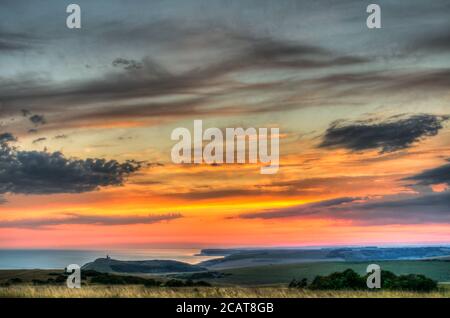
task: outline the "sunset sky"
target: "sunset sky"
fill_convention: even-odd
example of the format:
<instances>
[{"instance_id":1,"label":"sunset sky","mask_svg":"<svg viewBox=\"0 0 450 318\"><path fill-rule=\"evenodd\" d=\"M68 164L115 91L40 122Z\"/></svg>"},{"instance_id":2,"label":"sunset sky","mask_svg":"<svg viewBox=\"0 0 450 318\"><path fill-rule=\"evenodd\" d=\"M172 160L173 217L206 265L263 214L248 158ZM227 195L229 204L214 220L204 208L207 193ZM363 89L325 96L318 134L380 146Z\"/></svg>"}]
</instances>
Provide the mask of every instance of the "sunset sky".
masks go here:
<instances>
[{"instance_id":1,"label":"sunset sky","mask_svg":"<svg viewBox=\"0 0 450 318\"><path fill-rule=\"evenodd\" d=\"M382 8L382 29L366 28L366 6L374 1L333 1L265 0L227 1L201 0L171 1L3 1L0 12L0 248L115 248L270 246L311 246L385 244L450 244L450 1L442 0L376 1ZM195 119L203 120L203 127L275 127L280 129L280 168L277 174L262 175L259 164L173 164L170 155L174 142L170 137L172 130L180 126L192 130ZM73 2L81 6L82 29L66 28L66 6Z\"/></svg>"}]
</instances>

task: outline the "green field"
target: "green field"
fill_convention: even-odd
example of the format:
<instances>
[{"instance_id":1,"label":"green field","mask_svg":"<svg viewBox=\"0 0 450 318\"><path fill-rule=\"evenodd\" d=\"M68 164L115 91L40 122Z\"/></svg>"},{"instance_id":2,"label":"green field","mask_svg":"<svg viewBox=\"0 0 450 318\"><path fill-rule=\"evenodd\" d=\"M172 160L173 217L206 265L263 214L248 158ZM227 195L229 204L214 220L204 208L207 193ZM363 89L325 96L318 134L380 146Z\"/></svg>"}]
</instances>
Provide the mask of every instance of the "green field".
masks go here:
<instances>
[{"instance_id":1,"label":"green field","mask_svg":"<svg viewBox=\"0 0 450 318\"><path fill-rule=\"evenodd\" d=\"M81 289L77 290L69 290L64 283L44 285L34 285L32 280L40 280L45 281L56 277L62 274L63 270L0 270L0 297L450 297L450 269L449 262L433 260L434 261L384 261L376 262L384 270L391 271L398 275L407 274L422 274L434 280L439 282L439 290L427 293L399 291L318 291L287 288L288 283L293 279L307 278L310 283L318 275L327 275L334 272L341 272L349 268L354 270L361 275L365 274L366 267L370 263L354 262L323 262L288 264L267 265L221 270L219 279L208 277L208 273L201 273L195 280L202 280L211 283L213 287L185 287L181 288L161 287L146 287L142 285L98 285L85 280ZM147 278L151 277L164 282L173 277L189 279L191 275L199 275L199 273L187 273L175 275L154 275L144 274L138 275ZM13 278L17 281L12 284L10 283Z\"/></svg>"},{"instance_id":2,"label":"green field","mask_svg":"<svg viewBox=\"0 0 450 318\"><path fill-rule=\"evenodd\" d=\"M366 268L369 263L351 262L318 262L314 263L282 264L250 267L222 270L220 272L231 274L217 279L204 279L214 284L235 285L243 286L250 285L268 285L287 284L294 278L298 279L307 278L309 282L318 275L327 275L334 272L340 272L350 268L361 274L365 274ZM450 263L441 261L379 261L375 263L380 265L383 270L391 271L398 275L405 274L422 274L438 282L450 282Z\"/></svg>"},{"instance_id":3,"label":"green field","mask_svg":"<svg viewBox=\"0 0 450 318\"><path fill-rule=\"evenodd\" d=\"M204 280L216 286L244 286L277 285L286 285L293 279L307 278L309 282L318 275L327 275L334 272L341 272L348 268L351 268L361 275L365 273L366 268L369 263L353 262L315 262L311 263L283 264L267 265L221 270L218 272L226 274L219 278L214 278L202 277L198 280ZM380 265L383 270L391 271L398 275L405 274L422 274L438 282L450 282L450 263L442 261L381 261L376 263ZM6 282L12 278L19 278L25 283L30 282L34 279L45 280L52 277L52 274L61 274L63 270L0 270L0 284ZM166 280L168 276L143 274L142 277L153 277ZM190 273L179 275L172 275L178 278L190 278Z\"/></svg>"},{"instance_id":4,"label":"green field","mask_svg":"<svg viewBox=\"0 0 450 318\"><path fill-rule=\"evenodd\" d=\"M26 283L30 282L34 279L45 280L52 277L53 273L61 274L65 272L62 270L43 270L37 269L33 270L27 269L25 270L0 270L0 284L5 283L9 280L13 278L18 278L22 280L22 281Z\"/></svg>"}]
</instances>

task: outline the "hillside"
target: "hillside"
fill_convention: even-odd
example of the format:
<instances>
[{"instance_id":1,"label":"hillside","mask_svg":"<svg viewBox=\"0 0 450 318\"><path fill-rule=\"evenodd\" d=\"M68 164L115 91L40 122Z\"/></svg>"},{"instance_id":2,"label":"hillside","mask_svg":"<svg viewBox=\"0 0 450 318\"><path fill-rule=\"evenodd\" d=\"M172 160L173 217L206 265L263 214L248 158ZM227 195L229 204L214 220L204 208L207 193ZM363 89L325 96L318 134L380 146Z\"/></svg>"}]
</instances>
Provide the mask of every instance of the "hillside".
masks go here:
<instances>
[{"instance_id":1,"label":"hillside","mask_svg":"<svg viewBox=\"0 0 450 318\"><path fill-rule=\"evenodd\" d=\"M165 273L170 273L193 272L207 270L203 267L199 266L172 260L156 260L134 261L124 261L107 258L99 258L82 266L82 270L94 270L99 272L114 273L139 273L148 274L152 273L156 274Z\"/></svg>"},{"instance_id":2,"label":"hillside","mask_svg":"<svg viewBox=\"0 0 450 318\"><path fill-rule=\"evenodd\" d=\"M341 272L347 269L351 269L362 275L366 274L366 269L369 262L314 262L292 263L265 265L246 267L222 269L219 271L214 271L199 273L190 273L169 275L172 277L180 279L200 279L208 282L214 285L231 286L265 286L270 285L274 286L287 285L293 279L300 279L305 278L310 282L318 275L328 275L335 272ZM375 262L383 269L395 273L396 275L421 274L439 282L450 282L450 265L446 262L435 260L420 261L414 260L396 260L392 261L379 261Z\"/></svg>"},{"instance_id":3,"label":"hillside","mask_svg":"<svg viewBox=\"0 0 450 318\"><path fill-rule=\"evenodd\" d=\"M360 262L377 261L400 260L420 260L438 258L446 259L450 254L450 247L395 247L389 248L367 247L349 247L347 248L300 249L258 249L202 250L201 255L223 255L224 257L201 262L199 265L215 270L219 269L236 268L254 266L301 263L342 261L340 262Z\"/></svg>"}]
</instances>

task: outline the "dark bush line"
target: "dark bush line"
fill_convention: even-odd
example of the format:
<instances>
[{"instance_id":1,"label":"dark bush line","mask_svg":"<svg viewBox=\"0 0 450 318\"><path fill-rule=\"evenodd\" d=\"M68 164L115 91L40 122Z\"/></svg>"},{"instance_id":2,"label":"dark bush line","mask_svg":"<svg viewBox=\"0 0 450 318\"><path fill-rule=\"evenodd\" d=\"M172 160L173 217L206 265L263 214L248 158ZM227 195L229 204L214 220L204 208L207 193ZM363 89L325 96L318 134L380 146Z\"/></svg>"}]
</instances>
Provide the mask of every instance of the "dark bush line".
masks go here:
<instances>
[{"instance_id":1,"label":"dark bush line","mask_svg":"<svg viewBox=\"0 0 450 318\"><path fill-rule=\"evenodd\" d=\"M299 281L295 279L294 279L289 283L288 287L291 288L306 288L307 286L307 280L308 279L304 278Z\"/></svg>"},{"instance_id":2,"label":"dark bush line","mask_svg":"<svg viewBox=\"0 0 450 318\"><path fill-rule=\"evenodd\" d=\"M199 280L204 279L218 279L233 275L230 273L226 273L214 271L207 271L205 272L198 272L190 274L184 273L186 274L172 274L167 276L180 279L182 279Z\"/></svg>"},{"instance_id":3,"label":"dark bush line","mask_svg":"<svg viewBox=\"0 0 450 318\"><path fill-rule=\"evenodd\" d=\"M85 272L81 273L86 277L91 277L90 283L113 285L117 285L140 284L149 287L202 287L211 286L209 283L202 281L183 280L171 279L165 282L162 282L154 279L148 278L144 278L135 276L119 275L105 273L101 273L93 271Z\"/></svg>"},{"instance_id":4,"label":"dark bush line","mask_svg":"<svg viewBox=\"0 0 450 318\"><path fill-rule=\"evenodd\" d=\"M309 286L305 278L299 281L295 279L292 280L288 286L291 288L307 288L313 290L368 290L366 283L368 275L361 276L351 269L348 269L342 272L336 272L326 276L316 276ZM397 290L410 291L427 292L437 290L437 282L421 274L397 275L389 271L381 271L381 290Z\"/></svg>"},{"instance_id":5,"label":"dark bush line","mask_svg":"<svg viewBox=\"0 0 450 318\"><path fill-rule=\"evenodd\" d=\"M174 279L173 279L166 281L164 284L164 286L169 287L209 287L212 285L207 282L203 281L193 281L189 279L185 281Z\"/></svg>"},{"instance_id":6,"label":"dark bush line","mask_svg":"<svg viewBox=\"0 0 450 318\"><path fill-rule=\"evenodd\" d=\"M140 284L148 286L160 286L160 282L153 279L146 279L141 277L131 276L122 276L106 274L98 275L91 278L90 282L94 284L117 285L125 285L129 284L136 285Z\"/></svg>"},{"instance_id":7,"label":"dark bush line","mask_svg":"<svg viewBox=\"0 0 450 318\"><path fill-rule=\"evenodd\" d=\"M175 279L171 279L165 282L156 280L151 278L146 278L135 276L110 274L108 273L103 273L91 270L85 270L81 272L82 283L84 286L88 282L92 284L113 285L143 285L147 287L208 287L212 285L204 281L194 281L190 279L186 280ZM61 285L65 283L69 274L50 273L51 278L46 280L38 279L32 279L31 283L36 286L43 285ZM23 279L17 278L11 278L6 282L1 284L4 288L12 285L24 283Z\"/></svg>"}]
</instances>

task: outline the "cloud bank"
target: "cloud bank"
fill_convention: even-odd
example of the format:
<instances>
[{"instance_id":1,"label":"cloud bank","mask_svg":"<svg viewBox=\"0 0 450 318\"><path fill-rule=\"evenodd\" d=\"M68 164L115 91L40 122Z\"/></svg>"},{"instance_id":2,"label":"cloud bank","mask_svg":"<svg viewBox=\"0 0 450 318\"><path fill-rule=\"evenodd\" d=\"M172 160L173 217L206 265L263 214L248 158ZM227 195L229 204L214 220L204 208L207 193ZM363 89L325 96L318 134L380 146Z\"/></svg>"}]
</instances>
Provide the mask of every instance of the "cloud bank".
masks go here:
<instances>
[{"instance_id":1,"label":"cloud bank","mask_svg":"<svg viewBox=\"0 0 450 318\"><path fill-rule=\"evenodd\" d=\"M392 152L408 148L414 143L428 137L437 135L439 131L443 128L443 122L449 119L449 116L440 116L429 114L419 114L404 118L398 116L390 117L386 121L378 122L373 122L373 120L362 121L351 123L345 123L341 121L334 122L327 130L319 147L324 148L342 148L354 151L360 151L374 149L379 149L381 153Z\"/></svg>"},{"instance_id":2,"label":"cloud bank","mask_svg":"<svg viewBox=\"0 0 450 318\"><path fill-rule=\"evenodd\" d=\"M158 222L169 221L184 217L180 214L175 213L173 214L140 216L112 216L90 215L85 215L73 213L64 214L63 217L55 218L45 218L23 219L7 221L0 221L0 228L25 228L40 229L54 226L65 225L98 225L107 226L124 225L147 224L160 223Z\"/></svg>"},{"instance_id":3,"label":"cloud bank","mask_svg":"<svg viewBox=\"0 0 450 318\"><path fill-rule=\"evenodd\" d=\"M410 180L417 181L421 185L428 185L439 184L443 183L450 184L450 163L437 167L432 169L426 170L420 173L410 177L403 179L406 180ZM446 160L450 162L450 159Z\"/></svg>"},{"instance_id":4,"label":"cloud bank","mask_svg":"<svg viewBox=\"0 0 450 318\"><path fill-rule=\"evenodd\" d=\"M446 224L450 223L450 192L422 195L387 196L380 199L374 199L358 197L346 197L329 200L286 208L250 213L241 214L237 218L248 219L275 219L312 217L333 219L350 221L355 224L366 225L412 224L435 223Z\"/></svg>"},{"instance_id":5,"label":"cloud bank","mask_svg":"<svg viewBox=\"0 0 450 318\"><path fill-rule=\"evenodd\" d=\"M55 152L51 153L43 151L26 151L18 150L11 146L9 142L15 140L14 136L8 133L0 134L0 194L10 193L21 194L44 194L67 193L78 193L96 190L100 187L109 186L118 186L122 185L126 177L140 169L141 164L134 161L128 161L121 163L114 160L108 160L96 158L81 159L67 158L60 152Z\"/></svg>"}]
</instances>

